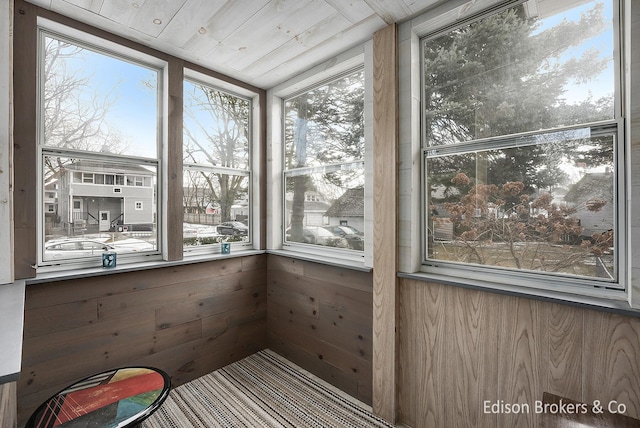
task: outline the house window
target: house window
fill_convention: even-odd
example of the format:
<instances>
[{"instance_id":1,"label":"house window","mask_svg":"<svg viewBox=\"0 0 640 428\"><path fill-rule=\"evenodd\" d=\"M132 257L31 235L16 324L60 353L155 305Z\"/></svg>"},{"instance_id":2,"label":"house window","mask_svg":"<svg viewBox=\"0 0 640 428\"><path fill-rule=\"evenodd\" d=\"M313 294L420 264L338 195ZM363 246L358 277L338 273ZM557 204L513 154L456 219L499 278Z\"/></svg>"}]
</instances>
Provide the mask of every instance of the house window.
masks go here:
<instances>
[{"instance_id":1,"label":"house window","mask_svg":"<svg viewBox=\"0 0 640 428\"><path fill-rule=\"evenodd\" d=\"M43 20L39 33L39 77L40 81L39 142L41 186L54 181L61 183L56 202L59 223L44 227L45 215L41 215L38 265L42 267L53 265L95 266L100 256L99 252L75 251L61 252L53 250L55 241L89 241L104 242L119 252L119 261L133 260L136 255L158 254L157 213L162 212L156 206L160 157L158 129L162 129L160 113L162 72L165 65L162 61L63 26ZM102 186L86 186L86 184L124 185L127 173L137 177L134 184L148 182L154 185L144 189L113 188L113 193ZM125 236L120 237L118 230L124 230L124 218L128 231L139 231L132 246L117 248ZM40 201L41 212L46 211L44 201ZM126 203L136 197L135 206Z\"/></svg>"},{"instance_id":2,"label":"house window","mask_svg":"<svg viewBox=\"0 0 640 428\"><path fill-rule=\"evenodd\" d=\"M553 6L531 1L500 10L422 38L423 93L422 100L424 216L424 271L474 278L484 275L488 280L554 289L564 286L589 285L611 289L624 288L621 279L624 268L624 209L623 184L619 170L622 165L622 139L619 61L614 53L618 48L617 7L611 0L577 1L556 1Z\"/></svg>"},{"instance_id":3,"label":"house window","mask_svg":"<svg viewBox=\"0 0 640 428\"><path fill-rule=\"evenodd\" d=\"M217 81L189 70L184 70L187 78L184 82L183 178L184 225L183 230L184 248L185 252L220 251L219 243L230 242L235 247L250 247L252 243L252 168L251 145L253 141L252 131L253 97L249 94L236 93L233 87L220 88Z\"/></svg>"},{"instance_id":4,"label":"house window","mask_svg":"<svg viewBox=\"0 0 640 428\"><path fill-rule=\"evenodd\" d=\"M360 69L308 89L297 95L284 99L284 152L283 167L284 204L283 219L285 244L300 245L312 245L359 251L363 251L364 208L364 71ZM326 225L339 225L347 217L353 226L352 237L334 233L332 228Z\"/></svg>"}]
</instances>

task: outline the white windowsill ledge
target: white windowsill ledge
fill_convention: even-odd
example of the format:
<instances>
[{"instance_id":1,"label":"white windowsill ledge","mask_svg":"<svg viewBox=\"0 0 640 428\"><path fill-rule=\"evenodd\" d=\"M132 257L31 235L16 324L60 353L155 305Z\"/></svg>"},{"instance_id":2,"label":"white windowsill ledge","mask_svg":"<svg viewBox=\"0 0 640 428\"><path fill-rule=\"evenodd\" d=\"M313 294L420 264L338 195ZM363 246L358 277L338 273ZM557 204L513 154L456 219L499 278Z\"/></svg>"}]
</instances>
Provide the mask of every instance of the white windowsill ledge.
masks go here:
<instances>
[{"instance_id":1,"label":"white windowsill ledge","mask_svg":"<svg viewBox=\"0 0 640 428\"><path fill-rule=\"evenodd\" d=\"M338 267L366 272L371 272L372 268L365 265L363 261L358 261L323 255L317 255L289 250L282 250L274 249L272 250L267 250L267 253L279 256L297 259L307 261Z\"/></svg>"},{"instance_id":2,"label":"white windowsill ledge","mask_svg":"<svg viewBox=\"0 0 640 428\"><path fill-rule=\"evenodd\" d=\"M31 278L26 280L27 285L44 283L65 280L91 277L153 269L158 269L175 266L214 261L232 258L243 257L264 254L265 250L245 250L233 251L229 254L211 254L191 255L186 257L181 260L171 261L160 261L158 260L146 262L123 263L112 268L104 268L100 267L90 268L79 268L38 273L35 278Z\"/></svg>"},{"instance_id":3,"label":"white windowsill ledge","mask_svg":"<svg viewBox=\"0 0 640 428\"><path fill-rule=\"evenodd\" d=\"M22 344L24 317L25 291L25 284L24 280L17 280L13 283L0 285L0 344L3 350L0 354L0 384L17 381L21 370Z\"/></svg>"},{"instance_id":4,"label":"white windowsill ledge","mask_svg":"<svg viewBox=\"0 0 640 428\"><path fill-rule=\"evenodd\" d=\"M449 276L426 273L422 272L410 273L398 272L397 277L454 286L470 289L528 298L573 306L582 308L609 312L622 315L636 317L640 317L640 310L632 308L626 300L620 299L611 299L599 297L585 296L541 289L532 289L524 287L512 286L478 280L469 279L455 278Z\"/></svg>"}]
</instances>

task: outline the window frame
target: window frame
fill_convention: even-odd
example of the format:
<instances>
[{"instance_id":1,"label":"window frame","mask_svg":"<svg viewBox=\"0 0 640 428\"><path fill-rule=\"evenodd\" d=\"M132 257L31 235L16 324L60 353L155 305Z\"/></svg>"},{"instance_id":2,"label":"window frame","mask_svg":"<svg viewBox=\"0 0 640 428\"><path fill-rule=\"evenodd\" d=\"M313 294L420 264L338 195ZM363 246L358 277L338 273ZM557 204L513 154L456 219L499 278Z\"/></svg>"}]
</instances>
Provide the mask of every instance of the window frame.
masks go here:
<instances>
[{"instance_id":1,"label":"window frame","mask_svg":"<svg viewBox=\"0 0 640 428\"><path fill-rule=\"evenodd\" d=\"M267 240L267 250L271 252L299 258L324 262L359 269L368 269L373 266L373 155L372 151L373 145L372 120L373 114L373 67L372 42L370 41L342 53L267 91L267 115L271 129L267 136L267 166L269 173L267 177L267 211L268 215ZM286 228L284 223L285 201L284 157L285 149L284 135L285 131L284 124L285 116L284 101L320 85L337 79L359 69L364 69L364 105L365 125L364 138L365 142L364 167L364 231L365 238L364 251L353 250L290 242L286 244L284 237Z\"/></svg>"},{"instance_id":2,"label":"window frame","mask_svg":"<svg viewBox=\"0 0 640 428\"><path fill-rule=\"evenodd\" d=\"M614 2L614 36L615 114L614 119L601 123L589 123L595 128L610 126L615 127L617 136L614 178L618 190L614 198L619 202L615 219L617 223L618 281L624 289L599 288L602 284L585 286L580 280L554 277L547 281L541 280L541 274L524 275L520 272L499 272L489 266L447 264L427 259L426 157L430 149L452 150L444 146L428 147L424 140L425 132L423 105L412 100L423 100L424 83L423 40L430 38L524 2L520 0L513 1L483 0L469 8L458 5L442 5L400 26L400 48L401 64L417 63L415 67L400 68L400 118L401 162L409 166L401 167L400 176L400 242L406 237L406 245L400 247L400 276L419 278L457 285L546 298L608 306L624 305L624 301L631 302L630 266L629 262L630 250L627 197L629 190L627 182L628 154L628 136L625 129L626 119L624 115L625 97L623 81L626 77L622 71L625 58L621 46L625 37L624 0ZM421 189L418 198L412 197L407 190L416 186ZM402 126L411 126L405 131ZM583 123L575 128L585 127ZM533 133L543 133L552 129Z\"/></svg>"},{"instance_id":3,"label":"window frame","mask_svg":"<svg viewBox=\"0 0 640 428\"><path fill-rule=\"evenodd\" d=\"M37 55L36 72L37 76L36 129L37 180L36 237L37 262L35 267L38 273L95 267L101 265L101 259L97 257L57 260L44 260L45 237L44 232L45 222L43 168L43 161L46 156L58 156L88 160L124 163L134 165L146 164L154 167L157 175L155 196L156 212L156 250L132 254L122 254L118 261L125 264L162 260L166 249L162 245L165 232L163 226L164 210L163 203L165 191L166 163L163 157L167 143L166 122L167 101L166 90L168 63L161 59L97 36L42 17L37 17ZM43 105L42 101L44 80L44 76L41 71L44 60L44 41L45 37L61 40L102 55L143 67L157 72L156 139L156 156L151 158L122 155L107 154L74 149L69 149L43 145L44 131ZM84 182L84 176L88 173L80 172L80 184L96 185L93 175L90 183ZM115 186L119 186L116 175Z\"/></svg>"},{"instance_id":4,"label":"window frame","mask_svg":"<svg viewBox=\"0 0 640 428\"><path fill-rule=\"evenodd\" d=\"M260 95L256 92L250 90L200 72L185 66L183 80L210 87L212 89L249 101L248 152L248 162L246 170L226 167L200 164L184 164L181 172L183 177L186 170L200 171L233 175L247 177L249 189L248 195L249 203L249 214L248 218L249 238L248 242L232 242L232 252L237 251L256 249L260 247L260 197L261 185L259 181L260 172L259 155L260 139L258 130L260 129ZM221 244L209 244L194 247L183 246L183 255L184 259L206 255L222 255Z\"/></svg>"},{"instance_id":5,"label":"window frame","mask_svg":"<svg viewBox=\"0 0 640 428\"><path fill-rule=\"evenodd\" d=\"M302 252L334 254L339 257L345 257L349 259L359 260L364 255L363 251L342 248L338 248L312 244L308 244L290 241L286 241L286 222L284 217L287 213L286 202L286 198L283 197L282 216L283 229L282 244L283 248L288 248ZM357 165L362 165L364 179L365 156L360 160L355 160L302 167L286 168L285 150L282 150L282 194L286 196L286 188L287 178L302 175L311 175L320 171L328 169L333 170L344 169L341 167L353 168L357 168ZM350 75L363 72L363 86L364 84L364 66L361 65L325 79L282 98L282 130L286 129L286 104L289 100L320 87L331 83ZM317 195L309 195L305 194L305 202L312 202L318 200ZM286 143L283 136L282 147L286 148Z\"/></svg>"}]
</instances>

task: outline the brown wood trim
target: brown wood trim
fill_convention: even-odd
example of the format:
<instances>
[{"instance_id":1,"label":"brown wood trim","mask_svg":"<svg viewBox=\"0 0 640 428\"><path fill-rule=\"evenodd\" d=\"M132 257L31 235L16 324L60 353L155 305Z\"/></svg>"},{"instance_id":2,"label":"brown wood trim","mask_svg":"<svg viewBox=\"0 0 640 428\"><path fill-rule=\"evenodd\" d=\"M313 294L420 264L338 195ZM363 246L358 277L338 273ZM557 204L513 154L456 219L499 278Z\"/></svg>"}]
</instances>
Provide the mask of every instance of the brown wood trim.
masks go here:
<instances>
[{"instance_id":1,"label":"brown wood trim","mask_svg":"<svg viewBox=\"0 0 640 428\"><path fill-rule=\"evenodd\" d=\"M184 69L182 60L171 58L168 68L168 119L167 175L167 204L166 211L167 217L166 228L167 238L166 242L167 248L167 259L170 261L183 259L183 191L183 91Z\"/></svg>"},{"instance_id":2,"label":"brown wood trim","mask_svg":"<svg viewBox=\"0 0 640 428\"><path fill-rule=\"evenodd\" d=\"M14 71L14 124L13 128L14 142L14 231L14 247L15 279L31 278L35 276L36 253L37 181L36 131L37 81L36 75L37 61L37 40L36 23L38 8L21 0L15 0L13 65Z\"/></svg>"},{"instance_id":3,"label":"brown wood trim","mask_svg":"<svg viewBox=\"0 0 640 428\"><path fill-rule=\"evenodd\" d=\"M396 414L396 355L395 357L397 243L396 223L397 191L398 89L397 72L397 26L393 24L374 34L373 41L373 81L374 189L373 286L373 394L372 406L375 413L393 424Z\"/></svg>"}]
</instances>

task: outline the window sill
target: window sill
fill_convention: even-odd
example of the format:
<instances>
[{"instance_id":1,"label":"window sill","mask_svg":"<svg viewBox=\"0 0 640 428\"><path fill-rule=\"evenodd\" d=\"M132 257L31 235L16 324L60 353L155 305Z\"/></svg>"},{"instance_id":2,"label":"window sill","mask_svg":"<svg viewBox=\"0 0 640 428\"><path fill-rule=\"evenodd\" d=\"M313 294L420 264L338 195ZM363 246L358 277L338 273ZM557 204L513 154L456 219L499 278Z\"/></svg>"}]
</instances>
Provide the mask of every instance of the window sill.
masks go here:
<instances>
[{"instance_id":1,"label":"window sill","mask_svg":"<svg viewBox=\"0 0 640 428\"><path fill-rule=\"evenodd\" d=\"M372 268L364 265L364 260L360 261L351 260L334 257L323 255L315 255L289 250L267 250L268 255L269 254L313 262L338 267L366 272L371 272Z\"/></svg>"},{"instance_id":2,"label":"window sill","mask_svg":"<svg viewBox=\"0 0 640 428\"><path fill-rule=\"evenodd\" d=\"M397 277L426 282L432 282L440 284L462 287L467 289L484 291L513 296L528 298L573 306L582 308L609 312L627 316L640 317L640 309L633 309L626 299L621 298L585 296L556 291L540 289L532 289L527 287L508 285L479 280L461 278L422 272L410 273L398 272Z\"/></svg>"},{"instance_id":3,"label":"window sill","mask_svg":"<svg viewBox=\"0 0 640 428\"><path fill-rule=\"evenodd\" d=\"M3 351L0 355L0 384L17 381L21 370L22 342L23 333L25 292L25 284L24 280L17 280L13 283L0 285L0 325L2 325L2 329L0 329L0 341Z\"/></svg>"},{"instance_id":4,"label":"window sill","mask_svg":"<svg viewBox=\"0 0 640 428\"><path fill-rule=\"evenodd\" d=\"M26 280L27 285L37 284L57 281L100 276L112 274L123 273L154 269L212 261L233 258L264 254L265 250L242 250L240 251L233 251L229 254L209 254L191 255L186 257L181 260L171 261L160 261L138 262L118 265L112 268L104 268L100 267L90 268L79 268L38 273L35 278L31 278Z\"/></svg>"}]
</instances>

